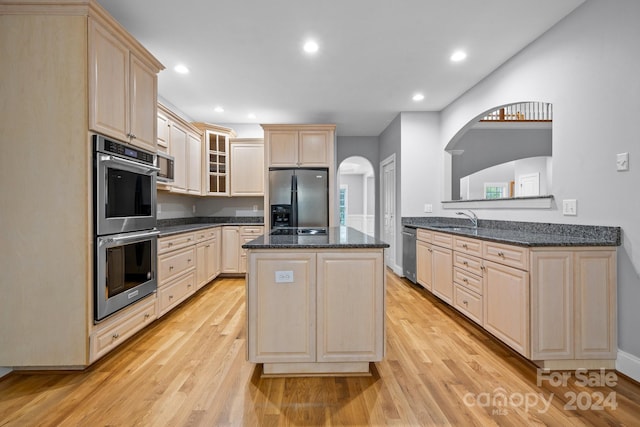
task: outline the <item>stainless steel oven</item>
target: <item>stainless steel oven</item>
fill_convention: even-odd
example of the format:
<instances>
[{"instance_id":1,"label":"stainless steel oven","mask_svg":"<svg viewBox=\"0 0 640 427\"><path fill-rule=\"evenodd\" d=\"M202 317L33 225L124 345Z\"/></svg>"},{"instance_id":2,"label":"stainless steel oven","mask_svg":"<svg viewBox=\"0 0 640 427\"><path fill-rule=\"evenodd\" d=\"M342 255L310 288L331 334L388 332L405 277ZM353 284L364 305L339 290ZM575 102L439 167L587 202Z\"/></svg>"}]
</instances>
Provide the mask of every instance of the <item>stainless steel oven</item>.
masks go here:
<instances>
[{"instance_id":1,"label":"stainless steel oven","mask_svg":"<svg viewBox=\"0 0 640 427\"><path fill-rule=\"evenodd\" d=\"M94 135L94 216L95 238L94 293L94 318L96 322L156 291L157 287L157 237L159 233L156 229L156 183L157 178L156 155L119 141L111 140L99 135Z\"/></svg>"},{"instance_id":2,"label":"stainless steel oven","mask_svg":"<svg viewBox=\"0 0 640 427\"><path fill-rule=\"evenodd\" d=\"M111 314L156 291L157 285L157 230L147 230L141 232L117 234L97 237L96 241L95 314L95 320L99 321Z\"/></svg>"},{"instance_id":3,"label":"stainless steel oven","mask_svg":"<svg viewBox=\"0 0 640 427\"><path fill-rule=\"evenodd\" d=\"M95 187L94 191L95 205L95 217L96 235L102 235L120 233L154 228L156 224L156 174L158 170L156 166L156 155L124 143L108 139L99 135L94 135L95 153Z\"/></svg>"}]
</instances>

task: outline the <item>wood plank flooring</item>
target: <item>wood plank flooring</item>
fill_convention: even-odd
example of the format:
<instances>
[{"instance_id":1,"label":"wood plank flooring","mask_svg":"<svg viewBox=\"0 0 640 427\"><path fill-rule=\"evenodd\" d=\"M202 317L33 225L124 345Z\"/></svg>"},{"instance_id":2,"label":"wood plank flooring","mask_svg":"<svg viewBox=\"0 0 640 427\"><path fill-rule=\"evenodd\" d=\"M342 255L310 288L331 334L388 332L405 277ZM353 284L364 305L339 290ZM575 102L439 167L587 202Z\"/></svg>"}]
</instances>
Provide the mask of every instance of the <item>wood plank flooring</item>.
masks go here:
<instances>
[{"instance_id":1,"label":"wood plank flooring","mask_svg":"<svg viewBox=\"0 0 640 427\"><path fill-rule=\"evenodd\" d=\"M260 367L246 361L245 291L244 279L219 279L178 308L135 336L119 348L83 372L47 373L13 373L0 380L0 426L286 426L290 425L407 426L453 425L460 426L517 426L640 425L640 385L619 375L614 387L581 387L573 374L566 386L553 387L547 380L538 388L536 368L482 331L424 290L387 272L387 353L384 361L374 364L371 377L260 378ZM592 405L603 403L603 411ZM564 405L575 405L577 410L571 410ZM614 397L617 408L610 409ZM551 402L546 409L543 400Z\"/></svg>"}]
</instances>

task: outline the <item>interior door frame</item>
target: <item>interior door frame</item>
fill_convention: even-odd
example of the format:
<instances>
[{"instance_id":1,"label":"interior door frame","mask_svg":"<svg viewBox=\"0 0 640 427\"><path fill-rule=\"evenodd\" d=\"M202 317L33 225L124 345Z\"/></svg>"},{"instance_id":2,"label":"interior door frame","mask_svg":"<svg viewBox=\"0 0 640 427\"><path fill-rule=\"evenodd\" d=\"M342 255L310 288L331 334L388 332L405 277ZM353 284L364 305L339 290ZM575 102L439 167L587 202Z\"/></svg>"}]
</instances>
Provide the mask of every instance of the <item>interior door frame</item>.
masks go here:
<instances>
[{"instance_id":1,"label":"interior door frame","mask_svg":"<svg viewBox=\"0 0 640 427\"><path fill-rule=\"evenodd\" d=\"M380 239L391 245L385 251L385 264L394 270L394 272L403 271L397 266L396 253L397 227L396 225L397 213L396 194L397 180L396 157L395 152L380 162ZM385 218L385 194L387 191L384 171L389 165L393 165L393 175L394 179L393 186L391 189L393 198L393 217L390 225L393 231L393 241L386 241L385 238L386 237L384 224Z\"/></svg>"}]
</instances>

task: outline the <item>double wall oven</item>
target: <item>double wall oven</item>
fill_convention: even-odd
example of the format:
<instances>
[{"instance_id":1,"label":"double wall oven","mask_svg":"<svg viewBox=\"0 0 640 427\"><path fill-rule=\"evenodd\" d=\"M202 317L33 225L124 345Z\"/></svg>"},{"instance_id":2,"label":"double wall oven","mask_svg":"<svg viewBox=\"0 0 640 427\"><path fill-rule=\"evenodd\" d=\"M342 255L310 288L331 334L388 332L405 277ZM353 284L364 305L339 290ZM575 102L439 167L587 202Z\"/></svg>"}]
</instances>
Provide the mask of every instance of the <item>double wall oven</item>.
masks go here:
<instances>
[{"instance_id":1,"label":"double wall oven","mask_svg":"<svg viewBox=\"0 0 640 427\"><path fill-rule=\"evenodd\" d=\"M157 237L159 233L156 229L156 182L157 176L156 155L124 143L106 138L100 135L94 135L94 228L95 232L94 295L94 318L96 322L156 291L157 287Z\"/></svg>"}]
</instances>

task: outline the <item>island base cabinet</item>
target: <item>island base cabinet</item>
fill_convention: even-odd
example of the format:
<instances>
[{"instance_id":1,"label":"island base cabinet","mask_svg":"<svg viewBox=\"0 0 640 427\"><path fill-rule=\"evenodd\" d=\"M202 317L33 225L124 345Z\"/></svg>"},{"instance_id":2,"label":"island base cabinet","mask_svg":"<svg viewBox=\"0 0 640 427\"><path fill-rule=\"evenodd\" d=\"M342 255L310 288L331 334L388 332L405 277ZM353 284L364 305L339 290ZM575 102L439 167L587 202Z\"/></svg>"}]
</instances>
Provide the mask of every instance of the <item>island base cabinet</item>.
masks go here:
<instances>
[{"instance_id":1,"label":"island base cabinet","mask_svg":"<svg viewBox=\"0 0 640 427\"><path fill-rule=\"evenodd\" d=\"M283 362L312 362L316 359L315 336L316 325L315 310L315 290L316 268L315 254L309 253L296 254L292 253L264 253L250 258L250 273L247 280L248 328L248 352L249 360L256 363Z\"/></svg>"},{"instance_id":2,"label":"island base cabinet","mask_svg":"<svg viewBox=\"0 0 640 427\"><path fill-rule=\"evenodd\" d=\"M318 362L349 361L378 361L382 360L384 350L383 325L384 318L378 314L384 312L384 283L384 275L382 254L354 254L346 253L319 253L317 257L318 271L317 296L317 355Z\"/></svg>"},{"instance_id":3,"label":"island base cabinet","mask_svg":"<svg viewBox=\"0 0 640 427\"><path fill-rule=\"evenodd\" d=\"M263 374L271 375L369 374L369 362L381 361L384 355L384 277L383 254L381 250L345 250L288 252L269 250L250 250L247 283L248 360L255 363L264 363Z\"/></svg>"},{"instance_id":4,"label":"island base cabinet","mask_svg":"<svg viewBox=\"0 0 640 427\"><path fill-rule=\"evenodd\" d=\"M529 276L529 272L484 260L485 269L483 297L484 308L483 319L484 328L523 356L530 358L530 317Z\"/></svg>"}]
</instances>

